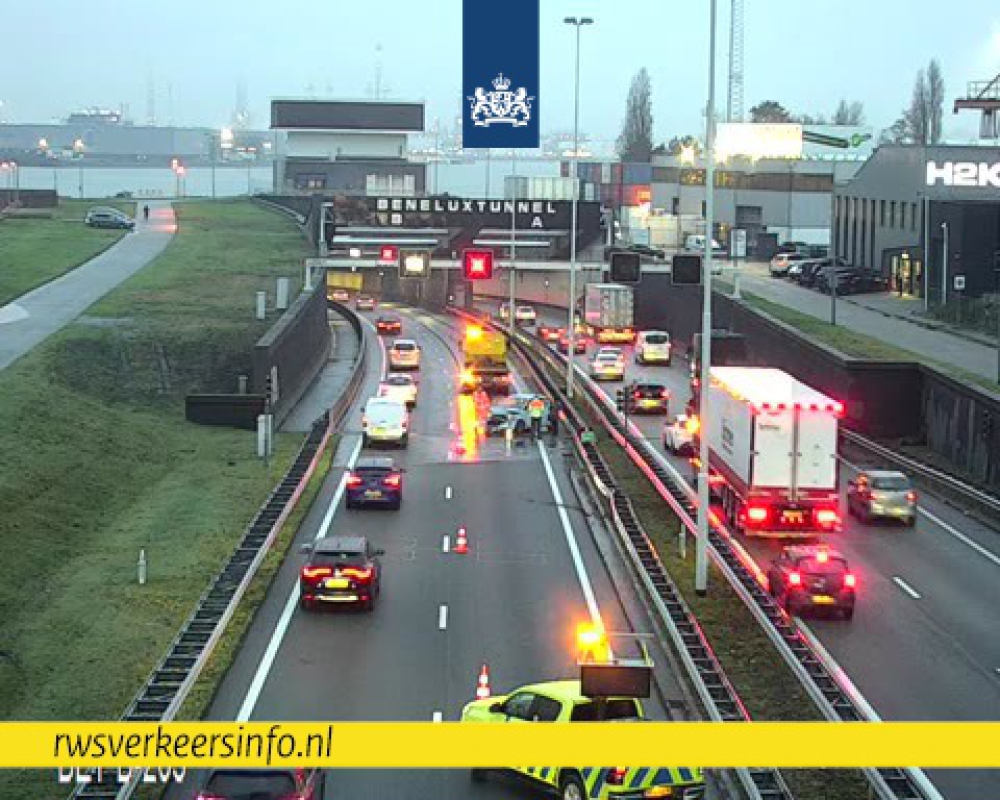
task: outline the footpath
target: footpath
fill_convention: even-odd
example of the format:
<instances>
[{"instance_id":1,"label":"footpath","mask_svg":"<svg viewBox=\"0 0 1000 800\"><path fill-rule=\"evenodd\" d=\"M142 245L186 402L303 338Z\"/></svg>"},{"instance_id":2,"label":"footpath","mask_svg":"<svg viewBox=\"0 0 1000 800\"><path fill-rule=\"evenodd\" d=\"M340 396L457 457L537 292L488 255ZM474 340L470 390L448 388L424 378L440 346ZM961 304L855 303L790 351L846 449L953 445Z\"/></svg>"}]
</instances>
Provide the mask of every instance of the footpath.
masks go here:
<instances>
[{"instance_id":1,"label":"footpath","mask_svg":"<svg viewBox=\"0 0 1000 800\"><path fill-rule=\"evenodd\" d=\"M883 293L875 295L856 295L837 298L836 324L854 332L911 352L914 359L932 366L949 365L996 383L998 375L998 346L987 337L918 316L923 309L922 301ZM751 293L771 302L826 322L831 318L831 297L797 285L786 280L771 278L760 265L751 265L741 272L741 292Z\"/></svg>"},{"instance_id":2,"label":"footpath","mask_svg":"<svg viewBox=\"0 0 1000 800\"><path fill-rule=\"evenodd\" d=\"M170 201L148 201L151 211L148 223L137 214L136 229L107 250L68 273L22 296L0 308L0 370L4 369L47 338L80 316L83 312L126 279L145 267L164 250L176 231L176 220Z\"/></svg>"}]
</instances>

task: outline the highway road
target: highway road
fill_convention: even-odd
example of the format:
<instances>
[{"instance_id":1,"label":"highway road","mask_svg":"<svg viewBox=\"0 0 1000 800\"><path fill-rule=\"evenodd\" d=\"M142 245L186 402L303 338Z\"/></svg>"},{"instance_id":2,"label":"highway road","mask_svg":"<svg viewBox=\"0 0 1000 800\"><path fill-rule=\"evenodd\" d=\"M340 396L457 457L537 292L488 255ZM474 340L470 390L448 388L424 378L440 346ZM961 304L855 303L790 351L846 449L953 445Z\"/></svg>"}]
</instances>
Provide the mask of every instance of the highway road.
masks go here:
<instances>
[{"instance_id":1,"label":"highway road","mask_svg":"<svg viewBox=\"0 0 1000 800\"><path fill-rule=\"evenodd\" d=\"M417 339L424 353L409 448L390 453L405 467L403 508L400 512L367 510L346 511L342 499L345 471L360 453L360 406L375 390L384 353L375 335L369 342L372 370L346 425L331 471L213 703L208 718L247 720L455 720L474 692L482 664L488 665L494 694L531 682L575 676L575 624L599 615L609 631L649 631L651 627L614 558L606 562L598 546L604 533L594 528L569 481L560 444L549 442L515 448L508 454L502 440L475 438L470 400L456 395L457 339L447 322L402 309L404 336ZM383 593L374 612L304 613L297 608L298 544L326 534L366 536L385 551ZM326 797L497 798L532 796L509 779L471 785L467 770L349 770L328 773ZM683 702L664 655L654 647L660 693L646 702L652 718L664 719ZM195 796L200 776L195 775L168 795L175 800ZM470 553L462 556L452 550L458 526L468 528ZM612 641L619 653L629 647Z\"/></svg>"},{"instance_id":2,"label":"highway road","mask_svg":"<svg viewBox=\"0 0 1000 800\"><path fill-rule=\"evenodd\" d=\"M1000 608L1000 533L972 519L935 497L921 493L919 518L914 529L893 525L865 525L845 515L843 531L830 537L830 542L845 554L859 579L859 602L853 621L807 619L802 625L822 643L885 720L1000 720L1000 630L995 609ZM949 800L1000 797L1000 776L994 771L929 771L930 777ZM683 412L689 396L687 360L675 357L672 367L634 365L631 348L626 347L626 381L639 378L664 384L671 393L671 414ZM637 427L687 479L692 475L687 460L664 453L661 438L663 416L631 416ZM782 546L771 541L737 537L763 568ZM565 315L539 309L540 321L565 326ZM611 399L623 383L610 382L598 384ZM845 484L854 470L847 463L841 473ZM578 363L585 372L586 356L577 356Z\"/></svg>"}]
</instances>

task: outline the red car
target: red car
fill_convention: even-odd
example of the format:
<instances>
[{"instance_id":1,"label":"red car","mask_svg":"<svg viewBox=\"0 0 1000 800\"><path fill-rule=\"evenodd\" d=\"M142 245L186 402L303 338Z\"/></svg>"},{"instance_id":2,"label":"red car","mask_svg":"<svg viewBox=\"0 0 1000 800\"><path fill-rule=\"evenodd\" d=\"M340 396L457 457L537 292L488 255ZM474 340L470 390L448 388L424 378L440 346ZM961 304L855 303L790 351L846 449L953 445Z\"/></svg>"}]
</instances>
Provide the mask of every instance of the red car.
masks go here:
<instances>
[{"instance_id":1,"label":"red car","mask_svg":"<svg viewBox=\"0 0 1000 800\"><path fill-rule=\"evenodd\" d=\"M586 354L588 341L585 336L577 334L574 340L574 354ZM559 338L557 348L559 352L565 355L569 352L569 340L568 336L564 331Z\"/></svg>"},{"instance_id":2,"label":"red car","mask_svg":"<svg viewBox=\"0 0 1000 800\"><path fill-rule=\"evenodd\" d=\"M538 335L543 341L551 343L559 341L560 337L564 335L565 329L561 327L546 325L538 327Z\"/></svg>"}]
</instances>

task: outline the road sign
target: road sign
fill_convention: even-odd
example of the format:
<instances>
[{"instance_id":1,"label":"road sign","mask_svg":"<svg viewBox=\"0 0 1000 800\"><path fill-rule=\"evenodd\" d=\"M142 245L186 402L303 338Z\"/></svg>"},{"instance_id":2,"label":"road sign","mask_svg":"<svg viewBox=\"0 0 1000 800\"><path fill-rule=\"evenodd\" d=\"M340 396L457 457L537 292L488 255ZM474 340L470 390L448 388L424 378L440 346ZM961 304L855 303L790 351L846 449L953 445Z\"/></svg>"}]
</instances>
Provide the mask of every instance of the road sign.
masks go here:
<instances>
[{"instance_id":1,"label":"road sign","mask_svg":"<svg viewBox=\"0 0 1000 800\"><path fill-rule=\"evenodd\" d=\"M612 252L610 258L610 280L617 283L638 284L641 278L641 261L639 253L629 252Z\"/></svg>"},{"instance_id":2,"label":"road sign","mask_svg":"<svg viewBox=\"0 0 1000 800\"><path fill-rule=\"evenodd\" d=\"M747 254L747 234L745 229L731 229L730 234L730 254L731 258L746 258Z\"/></svg>"},{"instance_id":3,"label":"road sign","mask_svg":"<svg viewBox=\"0 0 1000 800\"><path fill-rule=\"evenodd\" d=\"M680 285L697 285L701 283L702 277L702 257L699 255L692 255L678 254L673 257L671 280L673 284Z\"/></svg>"},{"instance_id":4,"label":"road sign","mask_svg":"<svg viewBox=\"0 0 1000 800\"><path fill-rule=\"evenodd\" d=\"M954 289L957 291L964 291L966 284L966 280L964 275L954 275Z\"/></svg>"},{"instance_id":5,"label":"road sign","mask_svg":"<svg viewBox=\"0 0 1000 800\"><path fill-rule=\"evenodd\" d=\"M424 250L412 250L400 249L399 254L399 274L401 278L423 278L428 277L430 270L430 251Z\"/></svg>"}]
</instances>

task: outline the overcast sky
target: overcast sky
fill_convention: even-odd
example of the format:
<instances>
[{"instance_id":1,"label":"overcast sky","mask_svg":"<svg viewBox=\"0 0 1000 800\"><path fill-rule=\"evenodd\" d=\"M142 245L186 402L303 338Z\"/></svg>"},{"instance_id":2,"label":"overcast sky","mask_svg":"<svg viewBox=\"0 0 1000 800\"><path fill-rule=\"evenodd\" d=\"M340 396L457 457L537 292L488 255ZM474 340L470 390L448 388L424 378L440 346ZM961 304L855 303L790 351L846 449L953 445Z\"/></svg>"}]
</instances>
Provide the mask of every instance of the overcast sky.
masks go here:
<instances>
[{"instance_id":1,"label":"overcast sky","mask_svg":"<svg viewBox=\"0 0 1000 800\"><path fill-rule=\"evenodd\" d=\"M268 126L270 97L308 93L362 98L373 90L380 44L383 80L392 97L426 100L429 124L458 115L461 78L461 0L267 0L88 0L2 0L3 58L0 85L3 117L9 121L49 121L83 106L126 104L133 120L144 123L147 115L147 75L155 77L157 118L183 124L219 125L230 121L238 80L245 79L250 109L258 126ZM745 0L746 106L774 98L796 113L830 113L841 97L864 102L869 123L881 128L891 124L908 99L916 71L934 56L941 60L948 94L945 112L946 135L963 138L976 135L977 114L951 115L951 100L972 79L988 79L1000 71L1000 2L992 0L826 0ZM655 139L701 130L707 86L709 0L541 0L541 73L542 131L572 128L573 32L561 22L565 15L593 15L597 24L583 31L581 129L598 138L613 138L619 130L630 76L645 65L653 76ZM729 1L719 0L718 98L725 110ZM502 0L495 0L498 26L482 35L506 35Z\"/></svg>"}]
</instances>

